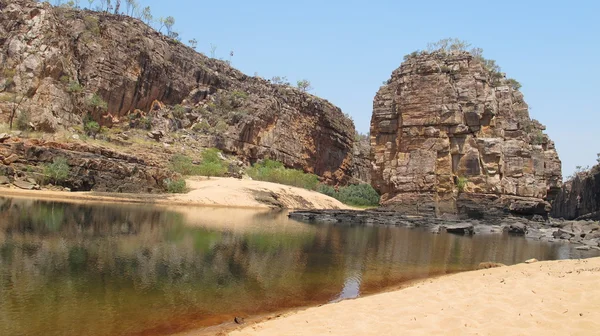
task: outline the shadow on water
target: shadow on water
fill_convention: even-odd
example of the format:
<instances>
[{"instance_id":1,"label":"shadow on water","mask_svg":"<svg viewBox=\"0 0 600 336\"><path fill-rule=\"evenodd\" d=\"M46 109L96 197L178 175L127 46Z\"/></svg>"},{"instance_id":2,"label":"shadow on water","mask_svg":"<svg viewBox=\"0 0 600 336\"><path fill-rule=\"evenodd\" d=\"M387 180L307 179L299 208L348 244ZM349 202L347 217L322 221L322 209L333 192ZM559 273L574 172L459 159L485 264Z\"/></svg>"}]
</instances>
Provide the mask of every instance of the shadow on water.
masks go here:
<instances>
[{"instance_id":1,"label":"shadow on water","mask_svg":"<svg viewBox=\"0 0 600 336\"><path fill-rule=\"evenodd\" d=\"M394 227L370 227L346 225L310 225L288 220L286 214L243 209L185 208L165 209L147 205L76 204L5 198L0 199L0 335L143 335L166 334L221 323L236 316L254 315L295 307L334 301L383 290L409 280L475 268L482 260L514 264L533 257L543 260L579 257L568 245L543 243L501 235L462 237Z\"/></svg>"}]
</instances>

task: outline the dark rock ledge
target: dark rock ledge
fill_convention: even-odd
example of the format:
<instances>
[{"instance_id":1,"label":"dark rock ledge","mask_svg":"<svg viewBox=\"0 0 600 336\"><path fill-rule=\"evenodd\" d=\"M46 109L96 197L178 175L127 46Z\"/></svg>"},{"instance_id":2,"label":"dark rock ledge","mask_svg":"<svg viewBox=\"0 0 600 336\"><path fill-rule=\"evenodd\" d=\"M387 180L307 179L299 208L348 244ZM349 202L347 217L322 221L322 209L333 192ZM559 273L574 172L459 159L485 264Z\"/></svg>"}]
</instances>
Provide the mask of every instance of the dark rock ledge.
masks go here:
<instances>
[{"instance_id":1,"label":"dark rock ledge","mask_svg":"<svg viewBox=\"0 0 600 336\"><path fill-rule=\"evenodd\" d=\"M600 224L595 221L572 221L555 219L551 218L546 220L541 217L535 217L531 219L510 216L493 218L481 220L475 219L437 218L433 217L405 215L395 211L377 210L305 210L290 212L289 218L300 221L312 223L325 223L349 225L363 225L370 226L375 225L398 226L410 228L423 228L435 233L444 232L463 235L502 233L525 236L530 239L552 242L557 241L565 241L580 245L579 249L600 249Z\"/></svg>"}]
</instances>

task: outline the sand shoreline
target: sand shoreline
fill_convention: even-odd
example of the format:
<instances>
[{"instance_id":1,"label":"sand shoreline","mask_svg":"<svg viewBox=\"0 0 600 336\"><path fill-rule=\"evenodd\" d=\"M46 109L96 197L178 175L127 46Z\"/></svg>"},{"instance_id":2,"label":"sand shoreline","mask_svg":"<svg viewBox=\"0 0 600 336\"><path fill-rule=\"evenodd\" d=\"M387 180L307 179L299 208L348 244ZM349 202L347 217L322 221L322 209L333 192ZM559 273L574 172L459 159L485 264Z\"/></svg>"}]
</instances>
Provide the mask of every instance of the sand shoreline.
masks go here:
<instances>
[{"instance_id":1,"label":"sand shoreline","mask_svg":"<svg viewBox=\"0 0 600 336\"><path fill-rule=\"evenodd\" d=\"M14 197L54 201L60 201L82 203L92 203L151 204L169 206L198 206L225 207L249 209L272 209L276 208L289 209L353 209L326 195L314 191L267 182L226 178L209 178L193 177L186 180L189 190L186 194L141 194L119 193L85 192L74 192L39 190L26 190L14 188L0 187L0 196Z\"/></svg>"},{"instance_id":2,"label":"sand shoreline","mask_svg":"<svg viewBox=\"0 0 600 336\"><path fill-rule=\"evenodd\" d=\"M415 281L401 289L320 306L300 309L263 318L256 323L248 323L228 333L233 336L258 335L268 336L275 335L440 335L507 335L589 335L600 328L600 288L596 285L600 275L600 257L586 259L549 261L464 272ZM199 331L188 335L206 335Z\"/></svg>"}]
</instances>

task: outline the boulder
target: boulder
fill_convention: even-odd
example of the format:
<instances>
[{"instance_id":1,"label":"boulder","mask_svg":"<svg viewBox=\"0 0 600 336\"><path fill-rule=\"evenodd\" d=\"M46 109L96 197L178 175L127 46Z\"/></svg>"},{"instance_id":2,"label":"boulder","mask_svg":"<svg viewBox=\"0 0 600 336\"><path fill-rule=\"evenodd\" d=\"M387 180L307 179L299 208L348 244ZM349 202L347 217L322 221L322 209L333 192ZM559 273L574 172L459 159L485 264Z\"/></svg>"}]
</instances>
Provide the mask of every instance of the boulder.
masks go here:
<instances>
[{"instance_id":1,"label":"boulder","mask_svg":"<svg viewBox=\"0 0 600 336\"><path fill-rule=\"evenodd\" d=\"M9 134L5 133L0 133L0 143L2 143L11 138L11 136Z\"/></svg>"},{"instance_id":2,"label":"boulder","mask_svg":"<svg viewBox=\"0 0 600 336\"><path fill-rule=\"evenodd\" d=\"M3 162L5 165L9 165L15 162L19 159L19 157L18 155L13 153L14 154L10 154L8 157L4 158Z\"/></svg>"},{"instance_id":3,"label":"boulder","mask_svg":"<svg viewBox=\"0 0 600 336\"><path fill-rule=\"evenodd\" d=\"M10 184L10 181L8 177L6 176L0 176L0 185L6 185Z\"/></svg>"},{"instance_id":4,"label":"boulder","mask_svg":"<svg viewBox=\"0 0 600 336\"><path fill-rule=\"evenodd\" d=\"M450 233L454 234L465 235L473 235L474 233L474 225L470 223L460 223L458 224L445 224L440 226L440 230Z\"/></svg>"},{"instance_id":5,"label":"boulder","mask_svg":"<svg viewBox=\"0 0 600 336\"><path fill-rule=\"evenodd\" d=\"M37 184L31 183L27 181L18 180L14 180L13 183L14 186L21 189L30 190L39 189L39 185L38 187Z\"/></svg>"},{"instance_id":6,"label":"boulder","mask_svg":"<svg viewBox=\"0 0 600 336\"><path fill-rule=\"evenodd\" d=\"M524 235L527 233L528 229L525 223L518 223L513 223L508 225L503 228L503 231L509 233L509 234L520 235Z\"/></svg>"}]
</instances>

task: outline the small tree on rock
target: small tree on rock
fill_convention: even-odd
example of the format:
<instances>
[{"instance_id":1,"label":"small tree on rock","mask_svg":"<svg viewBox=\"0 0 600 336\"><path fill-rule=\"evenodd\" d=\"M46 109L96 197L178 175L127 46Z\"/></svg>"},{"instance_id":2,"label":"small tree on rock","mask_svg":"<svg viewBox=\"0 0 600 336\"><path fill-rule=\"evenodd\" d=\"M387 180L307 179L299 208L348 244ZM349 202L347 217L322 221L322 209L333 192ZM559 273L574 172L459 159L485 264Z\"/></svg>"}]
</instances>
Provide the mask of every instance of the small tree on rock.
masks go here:
<instances>
[{"instance_id":1,"label":"small tree on rock","mask_svg":"<svg viewBox=\"0 0 600 336\"><path fill-rule=\"evenodd\" d=\"M309 91L313 89L311 85L310 81L306 80L307 79L297 80L297 87L301 90L305 92Z\"/></svg>"},{"instance_id":2,"label":"small tree on rock","mask_svg":"<svg viewBox=\"0 0 600 336\"><path fill-rule=\"evenodd\" d=\"M196 39L194 38L188 41L188 42L191 48L196 49L198 43Z\"/></svg>"},{"instance_id":3,"label":"small tree on rock","mask_svg":"<svg viewBox=\"0 0 600 336\"><path fill-rule=\"evenodd\" d=\"M167 31L167 35L169 36L171 35L173 31L172 30L174 23L175 25L175 21L174 17L170 16L168 16L168 17L164 19L164 26L166 27Z\"/></svg>"}]
</instances>

